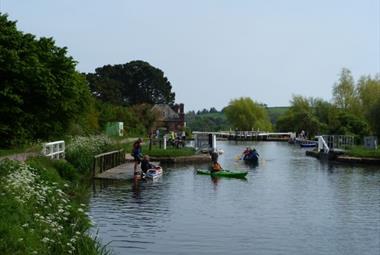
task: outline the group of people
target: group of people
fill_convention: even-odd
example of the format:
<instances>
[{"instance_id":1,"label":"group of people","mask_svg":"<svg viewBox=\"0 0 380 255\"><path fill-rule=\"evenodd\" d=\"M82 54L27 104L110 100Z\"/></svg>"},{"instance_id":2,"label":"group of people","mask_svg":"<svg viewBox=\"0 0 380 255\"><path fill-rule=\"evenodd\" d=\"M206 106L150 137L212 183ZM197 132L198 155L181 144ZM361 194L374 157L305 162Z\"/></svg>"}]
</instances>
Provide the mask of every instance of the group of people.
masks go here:
<instances>
[{"instance_id":1,"label":"group of people","mask_svg":"<svg viewBox=\"0 0 380 255\"><path fill-rule=\"evenodd\" d=\"M169 132L168 143L175 147L184 147L186 136L186 135L185 131L183 131L176 133L173 131Z\"/></svg>"},{"instance_id":2,"label":"group of people","mask_svg":"<svg viewBox=\"0 0 380 255\"><path fill-rule=\"evenodd\" d=\"M143 140L140 138L134 142L132 150L132 155L134 159L134 175L137 176L141 174L139 172L137 168L141 163L141 171L145 174L149 169L156 168L156 166L150 163L150 159L148 155L142 155L142 147L141 147Z\"/></svg>"},{"instance_id":3,"label":"group of people","mask_svg":"<svg viewBox=\"0 0 380 255\"><path fill-rule=\"evenodd\" d=\"M242 159L249 159L255 157L257 158L259 155L255 148L247 147L244 151L242 155Z\"/></svg>"}]
</instances>

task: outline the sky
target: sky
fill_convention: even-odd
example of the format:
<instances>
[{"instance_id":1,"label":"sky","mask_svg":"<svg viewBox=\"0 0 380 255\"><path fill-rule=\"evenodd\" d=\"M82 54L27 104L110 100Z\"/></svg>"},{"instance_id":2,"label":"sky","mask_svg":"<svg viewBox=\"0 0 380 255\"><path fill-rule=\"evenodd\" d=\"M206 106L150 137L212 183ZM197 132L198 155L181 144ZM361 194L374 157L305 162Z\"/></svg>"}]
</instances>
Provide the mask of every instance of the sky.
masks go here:
<instances>
[{"instance_id":1,"label":"sky","mask_svg":"<svg viewBox=\"0 0 380 255\"><path fill-rule=\"evenodd\" d=\"M10 20L17 20L17 26L19 30L41 37L53 37L58 47L68 47L68 53L78 62L77 69L81 72L94 72L95 68L107 65L123 64L135 60L143 60L162 70L171 83L176 96L176 103L185 103L185 111L207 109L214 107L219 110L228 105L231 100L247 96L258 102L273 106L288 106L293 95L321 98L330 101L332 97L332 86L337 82L342 68L349 68L356 80L362 75L374 75L380 72L380 0L320 0L316 1L298 0L158 0L66 0L62 1L36 0L0 0L0 12L8 14Z\"/></svg>"}]
</instances>

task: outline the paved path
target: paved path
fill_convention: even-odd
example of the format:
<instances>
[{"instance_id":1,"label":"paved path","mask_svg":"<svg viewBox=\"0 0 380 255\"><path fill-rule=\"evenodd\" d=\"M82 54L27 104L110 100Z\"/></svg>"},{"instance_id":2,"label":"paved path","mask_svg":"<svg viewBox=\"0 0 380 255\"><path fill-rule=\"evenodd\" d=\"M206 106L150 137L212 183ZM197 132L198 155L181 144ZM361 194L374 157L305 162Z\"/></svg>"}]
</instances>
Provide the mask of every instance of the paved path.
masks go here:
<instances>
[{"instance_id":1,"label":"paved path","mask_svg":"<svg viewBox=\"0 0 380 255\"><path fill-rule=\"evenodd\" d=\"M0 161L6 159L21 161L25 161L29 158L31 157L38 156L38 153L34 152L27 152L25 153L21 153L0 157Z\"/></svg>"},{"instance_id":2,"label":"paved path","mask_svg":"<svg viewBox=\"0 0 380 255\"><path fill-rule=\"evenodd\" d=\"M118 166L105 171L96 175L95 178L98 179L102 179L121 180L128 180L133 179L134 175L134 162L128 162ZM150 162L154 165L159 165L159 162ZM141 169L139 165L137 169L141 171Z\"/></svg>"},{"instance_id":3,"label":"paved path","mask_svg":"<svg viewBox=\"0 0 380 255\"><path fill-rule=\"evenodd\" d=\"M133 179L134 167L133 157L126 153L126 163L122 164L118 166L105 171L96 175L95 178L98 179L123 180L128 180ZM210 156L207 154L200 154L202 155L197 155L182 157L151 157L152 161L151 163L158 166L160 162L171 163L191 163L210 162ZM137 170L142 170L139 166Z\"/></svg>"},{"instance_id":4,"label":"paved path","mask_svg":"<svg viewBox=\"0 0 380 255\"><path fill-rule=\"evenodd\" d=\"M132 162L128 162L110 169L104 172L100 173L95 176L96 179L105 179L124 180L133 179L134 165L134 163Z\"/></svg>"}]
</instances>

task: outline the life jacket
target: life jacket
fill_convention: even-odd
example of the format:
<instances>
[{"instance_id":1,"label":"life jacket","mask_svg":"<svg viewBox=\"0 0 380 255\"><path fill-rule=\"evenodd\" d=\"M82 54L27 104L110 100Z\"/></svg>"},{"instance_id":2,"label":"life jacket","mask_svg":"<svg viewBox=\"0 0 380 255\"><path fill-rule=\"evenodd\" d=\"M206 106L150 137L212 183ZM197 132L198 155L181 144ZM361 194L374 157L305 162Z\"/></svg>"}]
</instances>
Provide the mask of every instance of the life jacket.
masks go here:
<instances>
[{"instance_id":1,"label":"life jacket","mask_svg":"<svg viewBox=\"0 0 380 255\"><path fill-rule=\"evenodd\" d=\"M214 171L218 171L222 170L222 168L218 162L214 162L212 165L212 170Z\"/></svg>"}]
</instances>

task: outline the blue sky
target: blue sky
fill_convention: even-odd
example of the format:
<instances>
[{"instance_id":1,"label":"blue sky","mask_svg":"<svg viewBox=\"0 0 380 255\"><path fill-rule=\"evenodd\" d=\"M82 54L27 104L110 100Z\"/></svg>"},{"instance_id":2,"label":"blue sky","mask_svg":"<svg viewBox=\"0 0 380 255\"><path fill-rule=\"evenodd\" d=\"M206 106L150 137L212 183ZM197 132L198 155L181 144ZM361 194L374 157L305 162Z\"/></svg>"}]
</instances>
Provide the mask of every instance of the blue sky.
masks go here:
<instances>
[{"instance_id":1,"label":"blue sky","mask_svg":"<svg viewBox=\"0 0 380 255\"><path fill-rule=\"evenodd\" d=\"M39 36L53 37L58 45L68 47L69 54L78 62L77 69L82 72L94 72L95 68L108 64L121 64L137 59L146 61L162 70L171 82L176 96L176 101L184 103L186 111L214 107L219 110L228 105L231 99L242 97L250 97L254 100L272 106L287 106L293 94L306 96L319 97L327 100L331 99L332 87L343 67L350 68L356 80L361 75L380 73L380 0L322 0L316 1L294 0L228 0L194 0L190 1L176 0L141 0L137 1L123 0L75 0L54 1L42 0L0 0L0 12L8 13L10 20L17 20L18 29Z\"/></svg>"}]
</instances>

